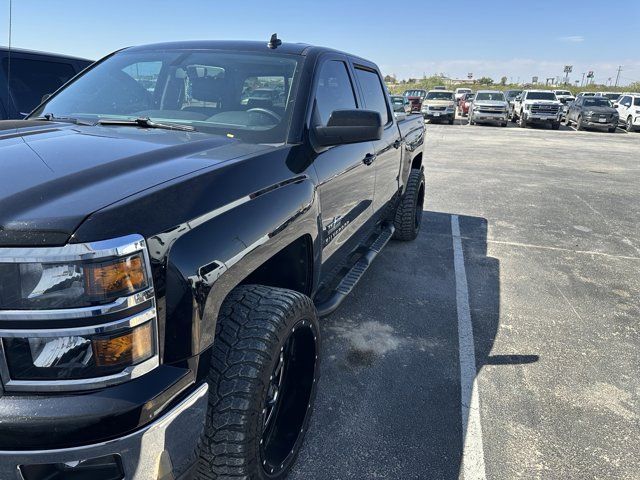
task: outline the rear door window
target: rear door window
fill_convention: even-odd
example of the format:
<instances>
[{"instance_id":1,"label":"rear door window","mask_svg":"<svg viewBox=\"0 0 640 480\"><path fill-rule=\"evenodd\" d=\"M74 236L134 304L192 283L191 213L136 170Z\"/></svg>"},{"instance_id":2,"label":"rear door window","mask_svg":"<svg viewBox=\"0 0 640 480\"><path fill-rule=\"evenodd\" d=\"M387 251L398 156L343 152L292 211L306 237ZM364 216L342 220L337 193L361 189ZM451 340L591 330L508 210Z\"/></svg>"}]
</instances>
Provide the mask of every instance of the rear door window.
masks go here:
<instances>
[{"instance_id":1,"label":"rear door window","mask_svg":"<svg viewBox=\"0 0 640 480\"><path fill-rule=\"evenodd\" d=\"M363 97L366 109L380 112L383 126L390 122L390 115L388 111L385 92L382 85L380 78L377 72L360 68L356 68L356 75L357 77L363 92Z\"/></svg>"},{"instance_id":2,"label":"rear door window","mask_svg":"<svg viewBox=\"0 0 640 480\"><path fill-rule=\"evenodd\" d=\"M14 104L19 113L28 113L41 103L43 95L55 92L63 84L75 75L75 69L71 64L60 62L19 58L11 58L9 86ZM4 75L9 76L9 58L4 58L3 64Z\"/></svg>"},{"instance_id":3,"label":"rear door window","mask_svg":"<svg viewBox=\"0 0 640 480\"><path fill-rule=\"evenodd\" d=\"M355 96L353 88L348 72L346 64L341 61L332 60L324 63L321 68L318 78L316 94L316 110L321 124L326 126L333 111L338 110L349 110L357 108Z\"/></svg>"}]
</instances>

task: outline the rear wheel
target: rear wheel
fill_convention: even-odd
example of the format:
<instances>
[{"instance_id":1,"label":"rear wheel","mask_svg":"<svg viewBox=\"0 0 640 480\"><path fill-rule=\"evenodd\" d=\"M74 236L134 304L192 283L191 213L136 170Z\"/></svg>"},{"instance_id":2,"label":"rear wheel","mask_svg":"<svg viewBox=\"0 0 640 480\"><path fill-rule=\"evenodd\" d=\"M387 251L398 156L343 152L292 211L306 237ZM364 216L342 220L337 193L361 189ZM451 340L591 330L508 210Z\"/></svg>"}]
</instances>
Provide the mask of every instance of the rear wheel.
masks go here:
<instances>
[{"instance_id":1,"label":"rear wheel","mask_svg":"<svg viewBox=\"0 0 640 480\"><path fill-rule=\"evenodd\" d=\"M395 232L392 238L405 241L414 240L417 236L421 226L423 211L425 188L425 181L423 169L412 169L408 181L406 190L396 211L394 219Z\"/></svg>"},{"instance_id":2,"label":"rear wheel","mask_svg":"<svg viewBox=\"0 0 640 480\"><path fill-rule=\"evenodd\" d=\"M210 370L207 378L210 393L205 432L201 440L198 479L224 479L247 478L259 480L283 478L291 467L300 448L306 431L315 395L318 373L319 327L315 306L307 296L291 290L255 285L246 285L235 288L224 302L218 321Z\"/></svg>"}]
</instances>

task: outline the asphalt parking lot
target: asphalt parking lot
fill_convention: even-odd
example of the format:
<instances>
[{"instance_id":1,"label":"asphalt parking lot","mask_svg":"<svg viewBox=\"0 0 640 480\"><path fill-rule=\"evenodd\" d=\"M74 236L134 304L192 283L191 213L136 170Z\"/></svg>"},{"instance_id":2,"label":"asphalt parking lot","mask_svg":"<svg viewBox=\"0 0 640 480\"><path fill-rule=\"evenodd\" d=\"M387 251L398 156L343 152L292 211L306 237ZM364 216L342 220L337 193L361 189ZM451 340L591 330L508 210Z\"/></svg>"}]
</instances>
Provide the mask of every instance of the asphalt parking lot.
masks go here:
<instances>
[{"instance_id":1,"label":"asphalt parking lot","mask_svg":"<svg viewBox=\"0 0 640 480\"><path fill-rule=\"evenodd\" d=\"M640 242L640 133L576 132L564 126L560 130L460 125L428 125L425 166L428 191L420 237L413 243L390 243L342 307L322 322L324 338L322 376L311 428L291 479L629 479L640 478L639 354Z\"/></svg>"}]
</instances>

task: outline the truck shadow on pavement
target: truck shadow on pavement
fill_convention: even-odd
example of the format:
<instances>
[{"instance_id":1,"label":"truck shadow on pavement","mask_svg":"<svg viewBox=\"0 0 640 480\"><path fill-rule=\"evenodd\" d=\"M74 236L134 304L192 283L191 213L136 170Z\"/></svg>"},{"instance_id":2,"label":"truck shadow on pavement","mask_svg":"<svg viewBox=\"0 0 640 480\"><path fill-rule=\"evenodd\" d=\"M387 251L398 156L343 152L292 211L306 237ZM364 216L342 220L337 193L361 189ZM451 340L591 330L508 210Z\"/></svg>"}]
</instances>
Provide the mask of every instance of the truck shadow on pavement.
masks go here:
<instances>
[{"instance_id":1,"label":"truck shadow on pavement","mask_svg":"<svg viewBox=\"0 0 640 480\"><path fill-rule=\"evenodd\" d=\"M458 479L462 465L464 432L467 426L462 424L461 401L468 405L470 399L461 399L461 390L454 257L450 214L424 211L422 230L415 242L391 242L340 309L321 321L323 337L321 379L310 431L290 478L298 480L331 479ZM537 355L490 355L498 329L500 316L500 268L498 260L487 256L487 220L479 217L458 216L464 256L475 345L477 372L485 365L509 365L536 362Z\"/></svg>"}]
</instances>

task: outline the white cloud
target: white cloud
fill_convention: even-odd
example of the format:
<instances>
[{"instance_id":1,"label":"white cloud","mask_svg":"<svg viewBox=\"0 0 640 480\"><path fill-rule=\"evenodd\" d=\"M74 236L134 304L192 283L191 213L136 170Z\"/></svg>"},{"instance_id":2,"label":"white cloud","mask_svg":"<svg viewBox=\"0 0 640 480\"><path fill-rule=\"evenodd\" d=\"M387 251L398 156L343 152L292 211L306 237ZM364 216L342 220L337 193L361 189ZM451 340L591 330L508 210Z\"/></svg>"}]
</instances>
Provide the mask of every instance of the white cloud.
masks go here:
<instances>
[{"instance_id":1,"label":"white cloud","mask_svg":"<svg viewBox=\"0 0 640 480\"><path fill-rule=\"evenodd\" d=\"M579 43L584 42L585 38L583 36L577 35L573 35L569 36L564 36L559 38L560 41L571 43Z\"/></svg>"}]
</instances>

